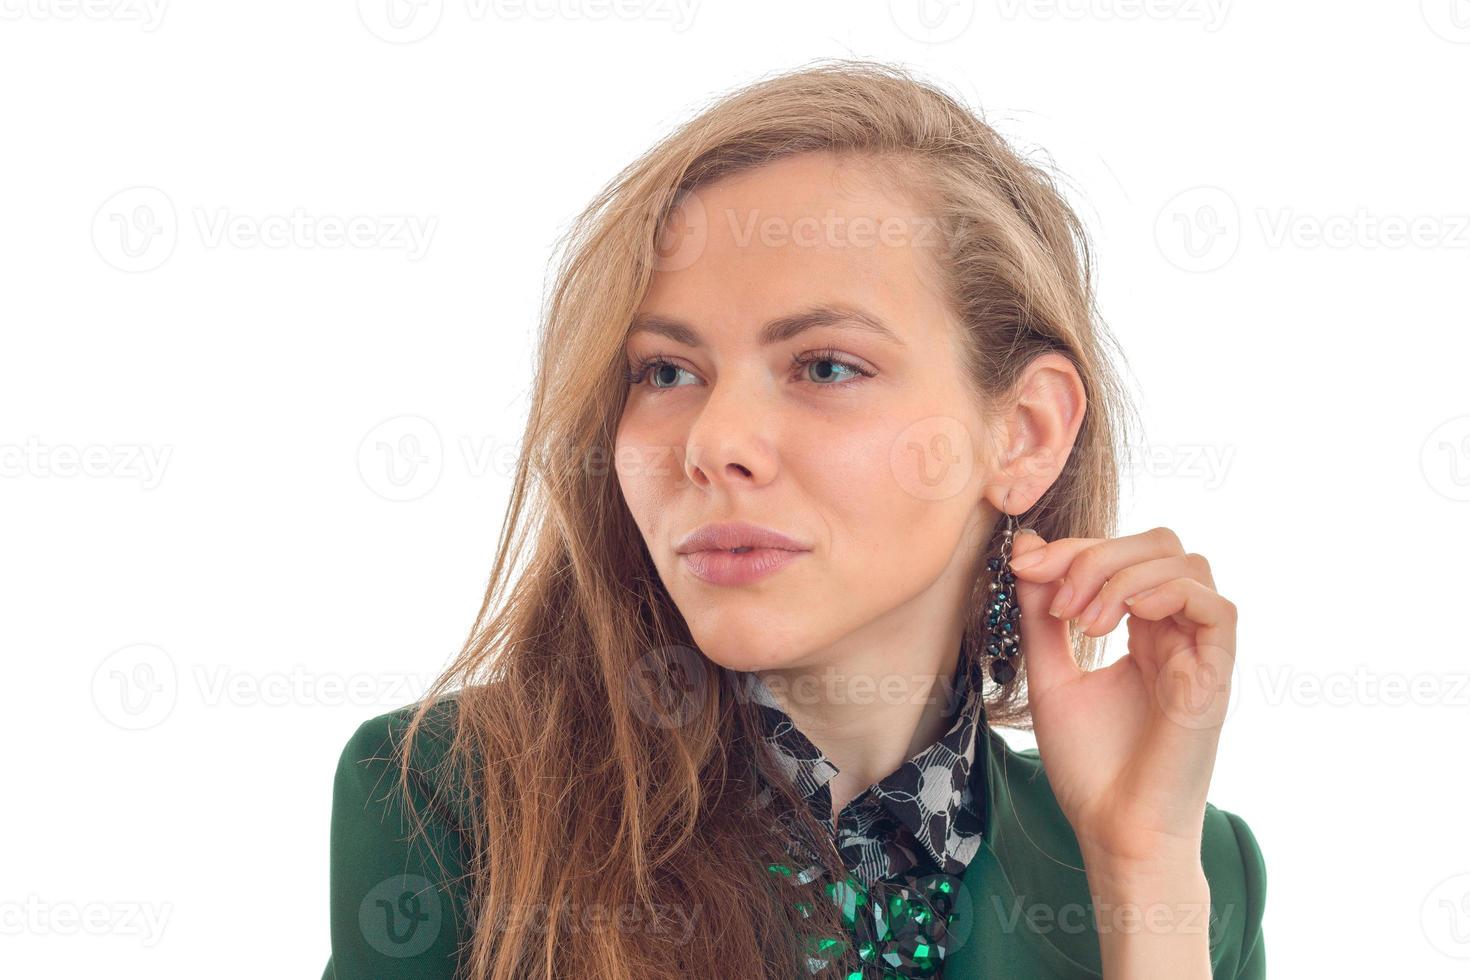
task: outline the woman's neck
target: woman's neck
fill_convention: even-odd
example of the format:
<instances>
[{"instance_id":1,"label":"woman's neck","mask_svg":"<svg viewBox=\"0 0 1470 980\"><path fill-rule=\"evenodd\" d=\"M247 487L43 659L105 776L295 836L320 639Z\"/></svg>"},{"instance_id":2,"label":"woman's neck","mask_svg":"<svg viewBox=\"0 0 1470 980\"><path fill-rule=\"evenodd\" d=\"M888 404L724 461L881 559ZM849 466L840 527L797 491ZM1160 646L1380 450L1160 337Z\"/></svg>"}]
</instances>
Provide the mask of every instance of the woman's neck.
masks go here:
<instances>
[{"instance_id":1,"label":"woman's neck","mask_svg":"<svg viewBox=\"0 0 1470 980\"><path fill-rule=\"evenodd\" d=\"M833 819L852 800L944 734L958 705L953 680L958 662L960 641L957 632L953 639L935 636L929 643L906 642L902 669L895 668L892 646L871 653L845 655L840 666L784 668L755 672L799 729L839 771L829 784Z\"/></svg>"}]
</instances>

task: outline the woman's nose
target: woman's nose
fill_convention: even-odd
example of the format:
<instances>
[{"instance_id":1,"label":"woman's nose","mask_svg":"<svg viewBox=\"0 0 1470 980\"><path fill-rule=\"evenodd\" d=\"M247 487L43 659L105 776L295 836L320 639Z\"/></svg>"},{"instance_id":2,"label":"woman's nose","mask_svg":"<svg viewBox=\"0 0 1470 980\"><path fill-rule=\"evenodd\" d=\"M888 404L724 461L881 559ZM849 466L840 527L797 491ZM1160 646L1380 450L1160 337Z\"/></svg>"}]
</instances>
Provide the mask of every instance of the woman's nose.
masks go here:
<instances>
[{"instance_id":1,"label":"woman's nose","mask_svg":"<svg viewBox=\"0 0 1470 980\"><path fill-rule=\"evenodd\" d=\"M777 431L774 421L761 407L762 399L751 390L739 390L731 383L723 391L715 385L691 426L686 440L684 468L686 477L697 486L715 486L723 484L761 485L773 477L776 467L776 457L772 440Z\"/></svg>"}]
</instances>

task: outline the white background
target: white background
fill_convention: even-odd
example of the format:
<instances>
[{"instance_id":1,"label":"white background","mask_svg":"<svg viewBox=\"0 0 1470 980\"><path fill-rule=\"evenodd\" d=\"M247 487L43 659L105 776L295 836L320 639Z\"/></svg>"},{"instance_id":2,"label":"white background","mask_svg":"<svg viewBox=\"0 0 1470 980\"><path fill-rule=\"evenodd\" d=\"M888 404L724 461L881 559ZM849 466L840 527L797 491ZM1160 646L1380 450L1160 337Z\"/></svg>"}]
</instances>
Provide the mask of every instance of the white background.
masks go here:
<instances>
[{"instance_id":1,"label":"white background","mask_svg":"<svg viewBox=\"0 0 1470 980\"><path fill-rule=\"evenodd\" d=\"M6 782L0 838L0 969L6 976L318 976L328 954L326 887L331 776L343 742L363 719L409 702L464 641L488 573L530 382L530 351L553 244L571 217L618 169L720 91L823 55L904 62L956 91L1024 149L1042 148L1067 177L1100 251L1102 309L1121 342L1147 428L1126 489L1123 534L1166 524L1211 561L1220 590L1241 608L1237 699L1222 743L1210 799L1251 823L1269 864L1267 943L1272 976L1461 977L1470 970L1466 640L1460 625L1470 508L1470 404L1465 288L1470 272L1469 4L1127 0L940 2L820 2L428 3L396 28L381 3L0 0L0 326L0 631ZM331 247L319 236L356 217L361 239Z\"/></svg>"}]
</instances>

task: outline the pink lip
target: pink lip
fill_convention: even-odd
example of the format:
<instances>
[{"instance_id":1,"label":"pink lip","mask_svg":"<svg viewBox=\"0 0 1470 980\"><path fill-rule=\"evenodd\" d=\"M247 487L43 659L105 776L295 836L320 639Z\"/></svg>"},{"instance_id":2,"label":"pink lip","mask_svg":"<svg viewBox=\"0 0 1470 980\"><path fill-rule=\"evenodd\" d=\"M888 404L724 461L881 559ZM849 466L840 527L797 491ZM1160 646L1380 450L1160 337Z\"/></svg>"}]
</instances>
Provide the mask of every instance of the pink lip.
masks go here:
<instances>
[{"instance_id":1,"label":"pink lip","mask_svg":"<svg viewBox=\"0 0 1470 980\"><path fill-rule=\"evenodd\" d=\"M769 548L759 548L746 552L740 552L707 550L684 553L681 557L692 574L704 581L718 585L739 585L751 583L775 573L808 552Z\"/></svg>"},{"instance_id":2,"label":"pink lip","mask_svg":"<svg viewBox=\"0 0 1470 980\"><path fill-rule=\"evenodd\" d=\"M755 549L774 549L797 552L808 551L810 547L788 536L763 526L741 521L735 521L705 525L684 536L675 546L676 552L683 554L705 551L727 551L743 547Z\"/></svg>"},{"instance_id":3,"label":"pink lip","mask_svg":"<svg viewBox=\"0 0 1470 980\"><path fill-rule=\"evenodd\" d=\"M809 546L769 528L741 521L706 525L685 536L675 548L693 575L711 584L728 585L748 584L775 573L811 550Z\"/></svg>"}]
</instances>

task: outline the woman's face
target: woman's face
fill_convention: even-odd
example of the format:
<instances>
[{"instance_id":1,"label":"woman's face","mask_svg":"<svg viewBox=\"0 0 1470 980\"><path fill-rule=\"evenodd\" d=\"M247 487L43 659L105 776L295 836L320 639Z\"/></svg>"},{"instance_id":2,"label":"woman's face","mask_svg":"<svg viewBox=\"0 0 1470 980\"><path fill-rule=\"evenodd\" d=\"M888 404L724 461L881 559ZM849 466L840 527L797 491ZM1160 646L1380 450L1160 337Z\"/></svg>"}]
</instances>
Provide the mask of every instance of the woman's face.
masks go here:
<instances>
[{"instance_id":1,"label":"woman's face","mask_svg":"<svg viewBox=\"0 0 1470 980\"><path fill-rule=\"evenodd\" d=\"M764 670L832 664L857 637L900 649L906 638L933 635L936 617L957 625L996 512L983 510L982 422L975 394L960 370L959 334L923 263L943 261L939 228L902 199L885 191L861 164L810 152L702 187L684 214L683 239L656 271L626 344L628 367L642 378L630 386L616 436L618 480L660 576L706 656L733 670ZM732 558L676 551L684 537L702 526L731 520L759 525L791 538L806 551ZM773 557L786 559L774 570L752 580L751 572Z\"/></svg>"}]
</instances>

